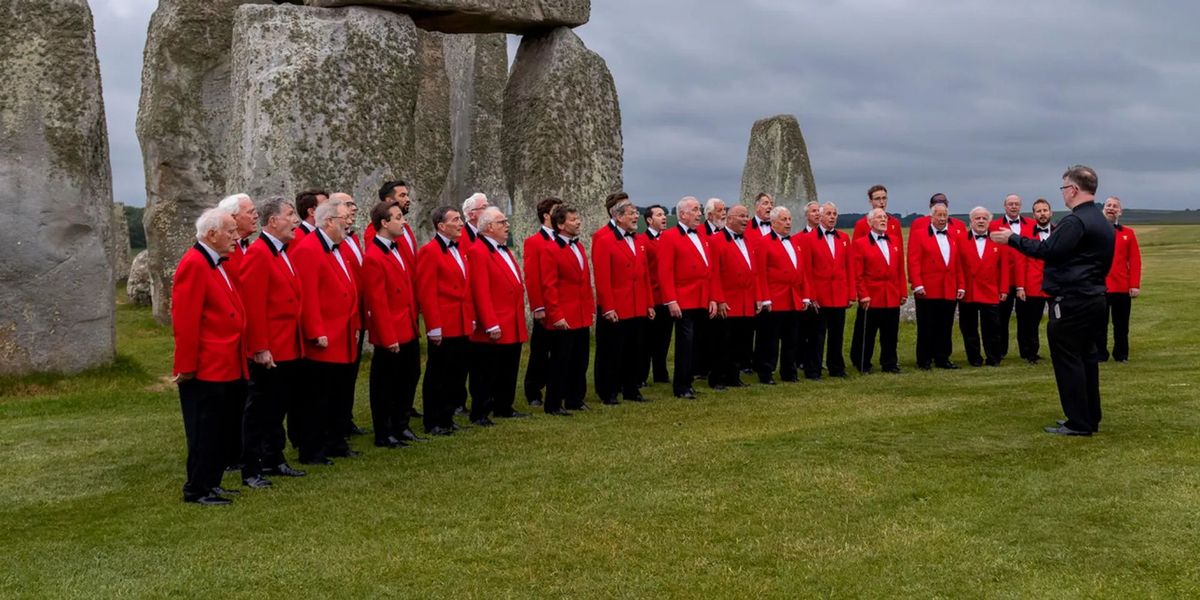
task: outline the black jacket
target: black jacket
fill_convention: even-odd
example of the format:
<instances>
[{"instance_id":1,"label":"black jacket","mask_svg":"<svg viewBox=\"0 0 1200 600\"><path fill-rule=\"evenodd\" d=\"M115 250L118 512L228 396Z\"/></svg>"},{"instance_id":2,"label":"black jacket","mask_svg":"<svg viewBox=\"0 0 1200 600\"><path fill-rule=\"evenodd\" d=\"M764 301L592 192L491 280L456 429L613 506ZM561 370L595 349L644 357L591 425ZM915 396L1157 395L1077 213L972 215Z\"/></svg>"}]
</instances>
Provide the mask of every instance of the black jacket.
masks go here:
<instances>
[{"instance_id":1,"label":"black jacket","mask_svg":"<svg viewBox=\"0 0 1200 600\"><path fill-rule=\"evenodd\" d=\"M1042 287L1047 294L1058 297L1087 296L1104 295L1106 291L1105 280L1112 263L1116 232L1093 200L1077 205L1070 214L1061 219L1051 235L1044 241L1013 235L1008 243L1024 255L1044 260L1044 275Z\"/></svg>"}]
</instances>

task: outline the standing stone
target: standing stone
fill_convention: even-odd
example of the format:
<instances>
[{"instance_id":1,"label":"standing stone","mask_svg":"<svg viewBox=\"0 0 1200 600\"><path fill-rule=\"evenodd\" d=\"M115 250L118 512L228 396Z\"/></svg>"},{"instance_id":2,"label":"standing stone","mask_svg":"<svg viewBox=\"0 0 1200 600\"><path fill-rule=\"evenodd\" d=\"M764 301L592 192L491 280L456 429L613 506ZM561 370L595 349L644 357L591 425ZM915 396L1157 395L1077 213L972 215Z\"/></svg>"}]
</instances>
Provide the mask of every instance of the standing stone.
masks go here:
<instances>
[{"instance_id":1,"label":"standing stone","mask_svg":"<svg viewBox=\"0 0 1200 600\"><path fill-rule=\"evenodd\" d=\"M126 291L129 302L138 306L152 306L153 295L149 267L149 255L148 250L142 250L134 259L129 267L129 273L126 285Z\"/></svg>"},{"instance_id":2,"label":"standing stone","mask_svg":"<svg viewBox=\"0 0 1200 600\"><path fill-rule=\"evenodd\" d=\"M130 265L130 245L128 223L125 213L125 204L115 202L112 206L112 217L109 240L109 254L115 281L127 279Z\"/></svg>"},{"instance_id":3,"label":"standing stone","mask_svg":"<svg viewBox=\"0 0 1200 600\"><path fill-rule=\"evenodd\" d=\"M112 361L115 350L114 286L107 244L112 216L111 171L92 16L85 0L6 0L0 3L0 16L6 38L0 46L0 184L0 236L5 246L0 258L0 376L49 371L71 373Z\"/></svg>"},{"instance_id":4,"label":"standing stone","mask_svg":"<svg viewBox=\"0 0 1200 600\"><path fill-rule=\"evenodd\" d=\"M238 5L268 0L161 0L151 19L145 48L137 131L142 150L146 184L146 208L143 219L150 259L150 271L155 292L154 316L162 323L169 323L172 278L178 261L195 240L194 222L204 210L213 206L227 193L226 172L227 133L230 127L230 50L234 13Z\"/></svg>"},{"instance_id":5,"label":"standing stone","mask_svg":"<svg viewBox=\"0 0 1200 600\"><path fill-rule=\"evenodd\" d=\"M797 119L791 115L779 115L756 121L751 132L748 151L742 177L741 198L743 202L752 202L759 192L766 192L772 196L777 206L781 205L789 208L794 214L808 202L817 200L817 193L806 145Z\"/></svg>"},{"instance_id":6,"label":"standing stone","mask_svg":"<svg viewBox=\"0 0 1200 600\"><path fill-rule=\"evenodd\" d=\"M502 145L504 92L507 81L507 36L503 34L446 35L445 67L450 79L453 159L448 182L446 204L459 204L474 192L484 192L492 204L508 213L512 209L504 174Z\"/></svg>"},{"instance_id":7,"label":"standing stone","mask_svg":"<svg viewBox=\"0 0 1200 600\"><path fill-rule=\"evenodd\" d=\"M418 30L416 102L408 144L411 149L412 163L408 169L411 173L409 180L412 205L407 216L419 241L432 238L434 229L430 219L434 209L443 204L449 174L453 158L451 102L451 83L445 67L445 43L455 36ZM377 200L377 195L369 204L373 206Z\"/></svg>"},{"instance_id":8,"label":"standing stone","mask_svg":"<svg viewBox=\"0 0 1200 600\"><path fill-rule=\"evenodd\" d=\"M559 26L574 27L585 24L590 17L590 0L306 0L307 5L321 7L335 7L357 5L370 5L394 9L411 15L419 28L450 33L491 33L498 32L522 34L544 30Z\"/></svg>"},{"instance_id":9,"label":"standing stone","mask_svg":"<svg viewBox=\"0 0 1200 600\"><path fill-rule=\"evenodd\" d=\"M564 27L522 39L505 93L503 127L504 161L512 204L513 239L520 240L537 229L535 205L545 197L554 196L579 209L583 220L583 231L590 233L607 220L602 203L609 194L622 188L623 155L620 110L614 81L603 59L588 49L573 31Z\"/></svg>"},{"instance_id":10,"label":"standing stone","mask_svg":"<svg viewBox=\"0 0 1200 600\"><path fill-rule=\"evenodd\" d=\"M303 188L314 187L351 193L364 209L376 203L379 186L385 179L404 179L412 184L417 198L439 199L449 165L449 108L440 42L421 38L410 17L390 11L359 7L326 9L286 5L244 6L237 10L233 39L233 81L232 142L229 154L229 186L258 198L281 194L290 197ZM428 82L420 66L425 62L437 63L441 75ZM428 210L423 200L412 217ZM418 102L418 97L438 97L438 101ZM427 132L443 129L441 137ZM419 129L427 137L416 139ZM430 159L439 152L444 158Z\"/></svg>"}]
</instances>

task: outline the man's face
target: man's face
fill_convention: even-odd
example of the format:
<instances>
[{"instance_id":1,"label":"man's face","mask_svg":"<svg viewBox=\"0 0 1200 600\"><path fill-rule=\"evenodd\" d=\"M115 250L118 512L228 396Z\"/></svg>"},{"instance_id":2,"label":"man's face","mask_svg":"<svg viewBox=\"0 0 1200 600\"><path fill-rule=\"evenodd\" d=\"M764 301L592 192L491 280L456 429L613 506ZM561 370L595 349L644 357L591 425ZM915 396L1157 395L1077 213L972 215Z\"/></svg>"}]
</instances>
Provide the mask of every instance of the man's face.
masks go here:
<instances>
[{"instance_id":1,"label":"man's face","mask_svg":"<svg viewBox=\"0 0 1200 600\"><path fill-rule=\"evenodd\" d=\"M330 219L328 226L323 229L330 239L335 243L340 243L347 237L347 226L350 210L345 204L339 206L335 217Z\"/></svg>"},{"instance_id":2,"label":"man's face","mask_svg":"<svg viewBox=\"0 0 1200 600\"><path fill-rule=\"evenodd\" d=\"M484 210L490 207L490 203L486 198L481 200L477 200L474 208L468 212L468 222L474 225L478 222L478 218Z\"/></svg>"},{"instance_id":3,"label":"man's face","mask_svg":"<svg viewBox=\"0 0 1200 600\"><path fill-rule=\"evenodd\" d=\"M836 227L838 216L838 212L836 208L831 205L827 205L821 209L820 218L821 225L827 230L834 230Z\"/></svg>"},{"instance_id":4,"label":"man's face","mask_svg":"<svg viewBox=\"0 0 1200 600\"><path fill-rule=\"evenodd\" d=\"M872 208L878 208L886 210L888 199L888 195L886 190L878 190L872 193L869 200Z\"/></svg>"},{"instance_id":5,"label":"man's face","mask_svg":"<svg viewBox=\"0 0 1200 600\"><path fill-rule=\"evenodd\" d=\"M809 227L815 228L821 221L821 208L819 205L813 204L806 207L806 220Z\"/></svg>"},{"instance_id":6,"label":"man's face","mask_svg":"<svg viewBox=\"0 0 1200 600\"><path fill-rule=\"evenodd\" d=\"M460 212L451 210L447 212L442 221L437 226L436 231L451 241L456 241L461 234L464 225Z\"/></svg>"},{"instance_id":7,"label":"man's face","mask_svg":"<svg viewBox=\"0 0 1200 600\"><path fill-rule=\"evenodd\" d=\"M724 220L726 219L727 211L725 204L721 202L717 202L707 216L709 222L714 224L719 227L724 225Z\"/></svg>"},{"instance_id":8,"label":"man's face","mask_svg":"<svg viewBox=\"0 0 1200 600\"><path fill-rule=\"evenodd\" d=\"M873 231L879 234L883 234L886 232L888 221L887 213L879 212L870 217L869 222Z\"/></svg>"},{"instance_id":9,"label":"man's face","mask_svg":"<svg viewBox=\"0 0 1200 600\"><path fill-rule=\"evenodd\" d=\"M403 235L405 231L404 227L406 222L402 209L398 206L394 206L389 209L388 218L383 223L385 229L393 239L397 238Z\"/></svg>"},{"instance_id":10,"label":"man's face","mask_svg":"<svg viewBox=\"0 0 1200 600\"><path fill-rule=\"evenodd\" d=\"M792 218L790 212L781 210L771 222L772 230L779 235L786 235L790 233L792 222Z\"/></svg>"},{"instance_id":11,"label":"man's face","mask_svg":"<svg viewBox=\"0 0 1200 600\"><path fill-rule=\"evenodd\" d=\"M221 256L227 256L233 251L235 243L238 238L237 231L237 223L234 217L229 215L223 215L221 219L221 225L217 229L209 231L205 235L207 245L217 252Z\"/></svg>"},{"instance_id":12,"label":"man's face","mask_svg":"<svg viewBox=\"0 0 1200 600\"><path fill-rule=\"evenodd\" d=\"M773 198L769 196L764 196L755 203L755 214L760 221L768 221L770 211L774 208Z\"/></svg>"},{"instance_id":13,"label":"man's face","mask_svg":"<svg viewBox=\"0 0 1200 600\"><path fill-rule=\"evenodd\" d=\"M1075 199L1079 192L1078 186L1070 181L1066 178L1063 178L1062 183L1061 190L1064 202L1068 208L1073 208L1073 200Z\"/></svg>"},{"instance_id":14,"label":"man's face","mask_svg":"<svg viewBox=\"0 0 1200 600\"><path fill-rule=\"evenodd\" d=\"M677 216L680 223L688 227L693 228L699 226L702 218L701 213L701 209L698 201L693 200L683 203L678 212Z\"/></svg>"},{"instance_id":15,"label":"man's face","mask_svg":"<svg viewBox=\"0 0 1200 600\"><path fill-rule=\"evenodd\" d=\"M1022 202L1019 196L1011 195L1004 200L1004 207L1006 215L1011 219L1015 219L1019 217L1021 209Z\"/></svg>"},{"instance_id":16,"label":"man's face","mask_svg":"<svg viewBox=\"0 0 1200 600\"><path fill-rule=\"evenodd\" d=\"M740 205L736 205L728 211L726 219L726 226L732 231L737 234L743 234L749 221L749 212L747 208Z\"/></svg>"},{"instance_id":17,"label":"man's face","mask_svg":"<svg viewBox=\"0 0 1200 600\"><path fill-rule=\"evenodd\" d=\"M931 223L936 230L941 230L945 228L948 222L948 208L943 204L936 204L931 210L930 215Z\"/></svg>"},{"instance_id":18,"label":"man's face","mask_svg":"<svg viewBox=\"0 0 1200 600\"><path fill-rule=\"evenodd\" d=\"M255 206L253 202L247 198L242 198L239 202L239 213L235 217L235 221L237 225L237 231L239 238L247 237L256 231L259 217Z\"/></svg>"},{"instance_id":19,"label":"man's face","mask_svg":"<svg viewBox=\"0 0 1200 600\"><path fill-rule=\"evenodd\" d=\"M357 204L352 200L347 200L343 202L343 206L347 208L346 230L347 234L355 232L357 212Z\"/></svg>"},{"instance_id":20,"label":"man's face","mask_svg":"<svg viewBox=\"0 0 1200 600\"><path fill-rule=\"evenodd\" d=\"M632 205L627 205L614 219L619 228L626 232L632 232L636 230L638 215L637 209Z\"/></svg>"},{"instance_id":21,"label":"man's face","mask_svg":"<svg viewBox=\"0 0 1200 600\"><path fill-rule=\"evenodd\" d=\"M989 217L987 213L982 212L978 212L971 215L970 220L972 230L978 234L986 233L989 222Z\"/></svg>"},{"instance_id":22,"label":"man's face","mask_svg":"<svg viewBox=\"0 0 1200 600\"><path fill-rule=\"evenodd\" d=\"M664 209L656 208L651 210L647 225L657 231L661 231L666 227L667 221L667 215Z\"/></svg>"},{"instance_id":23,"label":"man's face","mask_svg":"<svg viewBox=\"0 0 1200 600\"><path fill-rule=\"evenodd\" d=\"M1110 198L1105 201L1103 211L1105 216L1110 223L1117 223L1123 211L1122 210L1121 204L1117 199Z\"/></svg>"},{"instance_id":24,"label":"man's face","mask_svg":"<svg viewBox=\"0 0 1200 600\"><path fill-rule=\"evenodd\" d=\"M483 233L494 241L501 244L507 240L510 229L510 223L506 216L501 213L498 219L491 222Z\"/></svg>"},{"instance_id":25,"label":"man's face","mask_svg":"<svg viewBox=\"0 0 1200 600\"><path fill-rule=\"evenodd\" d=\"M299 220L294 208L291 204L284 204L280 213L270 218L268 222L268 227L273 235L282 242L288 242L295 238L295 229L299 224Z\"/></svg>"},{"instance_id":26,"label":"man's face","mask_svg":"<svg viewBox=\"0 0 1200 600\"><path fill-rule=\"evenodd\" d=\"M582 225L582 221L578 212L573 212L571 213L567 213L566 218L562 226L561 231L562 235L566 237L577 237Z\"/></svg>"},{"instance_id":27,"label":"man's face","mask_svg":"<svg viewBox=\"0 0 1200 600\"><path fill-rule=\"evenodd\" d=\"M1050 223L1052 215L1051 209L1048 203L1039 203L1034 205L1033 212L1035 219L1039 225L1044 226Z\"/></svg>"},{"instance_id":28,"label":"man's face","mask_svg":"<svg viewBox=\"0 0 1200 600\"><path fill-rule=\"evenodd\" d=\"M395 186L389 199L397 201L401 210L406 216L408 214L411 204L411 198L409 190L406 186Z\"/></svg>"}]
</instances>

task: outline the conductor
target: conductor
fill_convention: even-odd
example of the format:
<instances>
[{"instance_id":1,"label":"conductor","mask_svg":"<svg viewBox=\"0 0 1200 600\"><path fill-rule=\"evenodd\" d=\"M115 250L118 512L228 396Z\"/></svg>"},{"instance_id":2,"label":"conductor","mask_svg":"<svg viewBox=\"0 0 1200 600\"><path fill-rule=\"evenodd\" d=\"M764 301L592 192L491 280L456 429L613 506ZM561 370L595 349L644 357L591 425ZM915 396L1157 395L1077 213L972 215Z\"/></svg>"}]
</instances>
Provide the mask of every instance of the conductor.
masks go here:
<instances>
[{"instance_id":1,"label":"conductor","mask_svg":"<svg viewBox=\"0 0 1200 600\"><path fill-rule=\"evenodd\" d=\"M1105 278L1112 261L1115 239L1114 230L1094 201L1099 179L1094 170L1077 164L1064 173L1060 189L1066 206L1072 212L1061 220L1051 235L1043 241L1016 235L1007 228L990 233L993 242L1009 245L1026 256L1044 260L1043 290L1050 296L1048 334L1051 355L1059 396L1066 419L1044 429L1047 433L1072 436L1089 436L1098 431L1101 415L1098 363L1094 357L1096 332L1103 327L1106 308Z\"/></svg>"}]
</instances>

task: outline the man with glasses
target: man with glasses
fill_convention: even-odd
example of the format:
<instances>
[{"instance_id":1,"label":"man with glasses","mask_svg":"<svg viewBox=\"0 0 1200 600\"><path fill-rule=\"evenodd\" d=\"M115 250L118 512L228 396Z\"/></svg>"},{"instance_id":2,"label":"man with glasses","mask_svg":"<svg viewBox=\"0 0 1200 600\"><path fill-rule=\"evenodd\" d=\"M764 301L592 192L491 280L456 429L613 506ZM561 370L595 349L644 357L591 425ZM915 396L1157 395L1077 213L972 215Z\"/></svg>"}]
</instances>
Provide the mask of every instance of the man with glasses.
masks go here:
<instances>
[{"instance_id":1,"label":"man with glasses","mask_svg":"<svg viewBox=\"0 0 1200 600\"><path fill-rule=\"evenodd\" d=\"M644 348L646 324L654 315L645 243L636 233L638 212L626 193L618 192L609 210L610 222L593 236L592 255L597 300L596 353L593 378L597 393L603 404L618 405L617 395L621 392L626 400L640 402L644 400L639 388L642 381L642 368L647 358Z\"/></svg>"},{"instance_id":2,"label":"man with glasses","mask_svg":"<svg viewBox=\"0 0 1200 600\"><path fill-rule=\"evenodd\" d=\"M1066 205L1072 212L1060 221L1054 233L1041 242L1017 236L1009 229L991 233L992 241L1011 245L1024 255L1045 260L1043 288L1052 296L1048 334L1053 365L1061 403L1066 419L1044 429L1047 433L1072 436L1090 436L1097 431L1102 416L1096 347L1096 332L1103 326L1106 308L1105 279L1112 262L1116 232L1094 201L1099 179L1094 170L1081 164L1066 170L1060 189Z\"/></svg>"}]
</instances>

